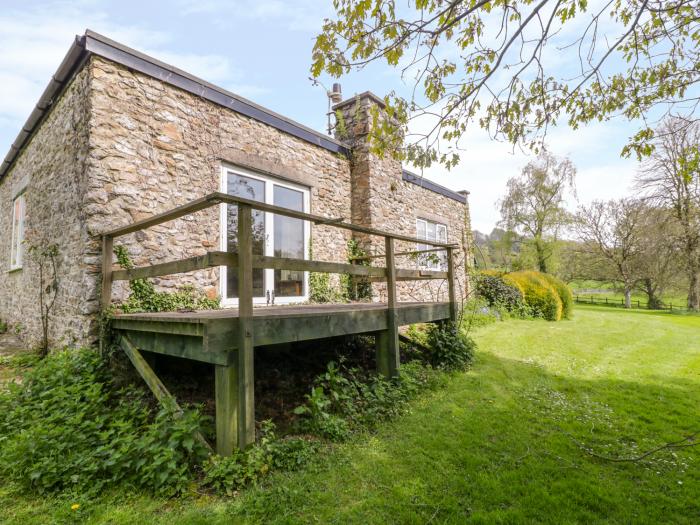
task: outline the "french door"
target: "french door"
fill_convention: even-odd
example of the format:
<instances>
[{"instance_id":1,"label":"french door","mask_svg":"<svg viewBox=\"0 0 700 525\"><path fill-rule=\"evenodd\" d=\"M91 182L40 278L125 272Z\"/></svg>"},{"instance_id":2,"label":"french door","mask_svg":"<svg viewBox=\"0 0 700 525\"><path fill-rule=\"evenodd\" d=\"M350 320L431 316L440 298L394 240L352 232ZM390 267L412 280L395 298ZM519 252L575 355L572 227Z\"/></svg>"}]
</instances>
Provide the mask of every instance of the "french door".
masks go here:
<instances>
[{"instance_id":1,"label":"french door","mask_svg":"<svg viewBox=\"0 0 700 525\"><path fill-rule=\"evenodd\" d=\"M309 192L308 188L239 168L222 167L222 191L229 194L294 210L308 212L309 208ZM308 222L253 209L253 254L280 257L307 259L310 230ZM253 269L253 288L254 302L258 304L280 304L304 301L308 299L308 272L268 269ZM237 252L237 206L223 204L221 208L221 247L223 251ZM236 271L228 272L225 266L221 268L221 295L224 305L235 306L238 302L238 277Z\"/></svg>"}]
</instances>

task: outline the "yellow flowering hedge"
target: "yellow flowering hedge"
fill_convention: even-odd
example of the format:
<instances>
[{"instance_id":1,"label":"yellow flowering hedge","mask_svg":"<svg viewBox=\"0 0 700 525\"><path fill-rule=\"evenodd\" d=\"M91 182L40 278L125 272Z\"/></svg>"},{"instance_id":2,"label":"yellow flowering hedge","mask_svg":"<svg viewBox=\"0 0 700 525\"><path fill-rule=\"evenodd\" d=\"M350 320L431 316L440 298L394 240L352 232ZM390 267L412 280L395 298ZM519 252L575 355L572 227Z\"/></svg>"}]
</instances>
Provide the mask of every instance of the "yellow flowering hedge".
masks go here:
<instances>
[{"instance_id":1,"label":"yellow flowering hedge","mask_svg":"<svg viewBox=\"0 0 700 525\"><path fill-rule=\"evenodd\" d=\"M564 283L553 277L536 271L520 271L507 274L503 276L504 281L516 287L522 291L525 303L534 317L541 317L547 320L554 321L560 320L565 311L567 317L571 315L571 306L574 301L568 301L565 289L569 289ZM568 308L563 307L566 301Z\"/></svg>"}]
</instances>

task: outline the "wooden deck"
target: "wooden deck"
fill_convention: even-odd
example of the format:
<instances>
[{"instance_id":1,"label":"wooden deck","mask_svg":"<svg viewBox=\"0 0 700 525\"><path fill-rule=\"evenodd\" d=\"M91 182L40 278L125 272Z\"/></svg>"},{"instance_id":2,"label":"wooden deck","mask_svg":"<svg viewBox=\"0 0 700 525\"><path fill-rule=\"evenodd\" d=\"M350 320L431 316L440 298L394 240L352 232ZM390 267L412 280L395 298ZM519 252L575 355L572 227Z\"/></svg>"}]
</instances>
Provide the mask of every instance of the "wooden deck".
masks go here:
<instances>
[{"instance_id":1,"label":"wooden deck","mask_svg":"<svg viewBox=\"0 0 700 525\"><path fill-rule=\"evenodd\" d=\"M238 349L239 333L239 310L227 309L191 312L177 312L117 314L112 322L112 328L126 335L141 350L190 359L217 365L227 365L232 359L231 353ZM388 308L386 303L352 303L348 304L333 304L259 307L253 309L252 325L254 347L364 333L377 333L388 329ZM396 309L398 326L449 319L449 303L398 303Z\"/></svg>"},{"instance_id":2,"label":"wooden deck","mask_svg":"<svg viewBox=\"0 0 700 525\"><path fill-rule=\"evenodd\" d=\"M110 310L113 281L130 281L225 266L238 277L239 308L192 312L117 314L111 324L115 338L157 398L164 404L178 407L175 401L139 351L145 351L210 363L214 367L216 407L216 450L223 455L230 455L236 447L244 447L255 441L254 372L254 356L256 349L269 345L355 334L374 334L376 343L377 370L388 377L397 376L400 364L398 327L403 325L456 319L456 301L453 244L425 240L348 223L343 220L313 215L221 193L213 193L172 210L103 234L102 289L102 305L105 310ZM224 204L237 206L237 253L215 251L185 259L135 268L113 268L114 239L182 217L210 207ZM346 263L253 255L253 209L327 226L351 230L353 234L384 237L384 254L361 257ZM266 268L352 275L367 281L381 280L386 283L387 304L365 303L283 306L253 308L253 269ZM401 303L397 301L396 281L439 279L447 280L448 302ZM427 250L401 253L405 255L444 251L448 271L427 271L423 269L396 268L395 240L433 247ZM369 265L367 261L381 258L385 260L385 266Z\"/></svg>"}]
</instances>

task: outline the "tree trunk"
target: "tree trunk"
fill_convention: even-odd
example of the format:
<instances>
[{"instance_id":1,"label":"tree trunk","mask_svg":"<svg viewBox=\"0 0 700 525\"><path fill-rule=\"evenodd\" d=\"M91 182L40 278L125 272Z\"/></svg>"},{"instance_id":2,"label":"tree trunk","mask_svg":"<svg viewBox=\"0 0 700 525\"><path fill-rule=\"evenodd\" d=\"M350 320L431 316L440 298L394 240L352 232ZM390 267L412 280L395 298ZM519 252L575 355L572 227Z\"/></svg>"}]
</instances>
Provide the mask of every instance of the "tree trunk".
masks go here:
<instances>
[{"instance_id":1,"label":"tree trunk","mask_svg":"<svg viewBox=\"0 0 700 525\"><path fill-rule=\"evenodd\" d=\"M687 305L690 310L698 311L700 308L700 282L699 273L695 271L691 271L689 277L689 285Z\"/></svg>"},{"instance_id":2,"label":"tree trunk","mask_svg":"<svg viewBox=\"0 0 700 525\"><path fill-rule=\"evenodd\" d=\"M644 280L644 291L647 296L647 309L659 309L661 306L661 300L657 293L657 291L653 284L651 279L648 278Z\"/></svg>"},{"instance_id":3,"label":"tree trunk","mask_svg":"<svg viewBox=\"0 0 700 525\"><path fill-rule=\"evenodd\" d=\"M541 238L535 238L535 244L536 254L537 258L538 270L543 273L548 273L548 267L546 253L546 249L544 243Z\"/></svg>"},{"instance_id":4,"label":"tree trunk","mask_svg":"<svg viewBox=\"0 0 700 525\"><path fill-rule=\"evenodd\" d=\"M630 309L631 307L631 287L629 287L625 286L624 294L625 308Z\"/></svg>"}]
</instances>

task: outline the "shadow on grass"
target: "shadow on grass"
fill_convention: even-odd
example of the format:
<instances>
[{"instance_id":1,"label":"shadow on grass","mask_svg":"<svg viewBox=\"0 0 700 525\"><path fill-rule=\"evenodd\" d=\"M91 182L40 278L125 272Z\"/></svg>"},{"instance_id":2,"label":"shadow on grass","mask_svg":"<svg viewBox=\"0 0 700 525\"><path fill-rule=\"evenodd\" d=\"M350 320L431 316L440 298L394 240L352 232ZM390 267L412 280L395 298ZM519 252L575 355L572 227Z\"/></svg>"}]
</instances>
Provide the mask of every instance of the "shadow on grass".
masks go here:
<instances>
[{"instance_id":1,"label":"shadow on grass","mask_svg":"<svg viewBox=\"0 0 700 525\"><path fill-rule=\"evenodd\" d=\"M643 461L614 463L591 456L584 448L606 456L635 456L660 444L682 437L699 428L700 384L688 380L651 377L644 384L611 379L583 380L548 373L540 366L481 353L473 372L457 375L448 387L417 403L413 413L387 425L375 436L360 436L355 443L341 447L317 469L274 477L263 487L251 490L231 510L255 522L400 523L526 523L634 522L639 523L697 523L700 516L700 451L696 448L662 451Z\"/></svg>"}]
</instances>

